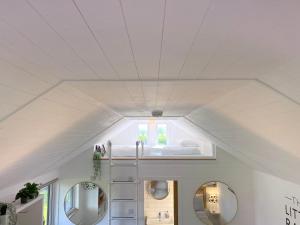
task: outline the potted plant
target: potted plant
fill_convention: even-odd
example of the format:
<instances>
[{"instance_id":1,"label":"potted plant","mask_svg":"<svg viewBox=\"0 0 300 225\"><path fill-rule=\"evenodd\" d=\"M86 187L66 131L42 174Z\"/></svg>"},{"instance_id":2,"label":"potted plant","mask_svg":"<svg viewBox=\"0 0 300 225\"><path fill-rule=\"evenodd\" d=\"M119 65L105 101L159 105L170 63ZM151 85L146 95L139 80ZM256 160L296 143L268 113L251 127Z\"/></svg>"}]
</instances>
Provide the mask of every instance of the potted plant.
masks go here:
<instances>
[{"instance_id":1,"label":"potted plant","mask_svg":"<svg viewBox=\"0 0 300 225\"><path fill-rule=\"evenodd\" d=\"M0 224L1 224L5 225L8 224L9 215L7 213L7 204L4 204L0 203Z\"/></svg>"},{"instance_id":2,"label":"potted plant","mask_svg":"<svg viewBox=\"0 0 300 225\"><path fill-rule=\"evenodd\" d=\"M30 199L32 199L38 197L39 193L39 189L38 187L39 185L35 183L26 183L25 186L28 191L30 194Z\"/></svg>"},{"instance_id":3,"label":"potted plant","mask_svg":"<svg viewBox=\"0 0 300 225\"><path fill-rule=\"evenodd\" d=\"M93 180L94 180L99 176L100 178L101 174L101 158L105 156L106 152L105 146L104 145L100 146L101 145L95 145L94 151L93 154L93 174L91 178Z\"/></svg>"},{"instance_id":4,"label":"potted plant","mask_svg":"<svg viewBox=\"0 0 300 225\"><path fill-rule=\"evenodd\" d=\"M16 196L15 199L16 200L20 198L21 200L21 204L24 204L28 202L28 201L37 197L39 193L38 184L34 183L27 183L23 186L26 186L20 190L19 191Z\"/></svg>"}]
</instances>

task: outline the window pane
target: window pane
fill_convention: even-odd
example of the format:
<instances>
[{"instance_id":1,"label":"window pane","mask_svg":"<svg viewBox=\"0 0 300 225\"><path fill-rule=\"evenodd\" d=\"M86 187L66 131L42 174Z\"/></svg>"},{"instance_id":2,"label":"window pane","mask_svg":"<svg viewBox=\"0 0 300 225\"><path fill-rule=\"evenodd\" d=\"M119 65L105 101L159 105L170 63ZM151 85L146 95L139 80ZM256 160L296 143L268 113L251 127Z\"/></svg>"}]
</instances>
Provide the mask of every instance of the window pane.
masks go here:
<instances>
[{"instance_id":1,"label":"window pane","mask_svg":"<svg viewBox=\"0 0 300 225\"><path fill-rule=\"evenodd\" d=\"M49 218L49 186L48 186L44 187L44 188L40 190L40 194L44 195L43 204L43 215L44 225L48 225L49 221L48 222Z\"/></svg>"},{"instance_id":2,"label":"window pane","mask_svg":"<svg viewBox=\"0 0 300 225\"><path fill-rule=\"evenodd\" d=\"M147 144L148 138L148 128L147 124L139 124L138 127L138 139L139 141L143 141L146 145Z\"/></svg>"},{"instance_id":3,"label":"window pane","mask_svg":"<svg viewBox=\"0 0 300 225\"><path fill-rule=\"evenodd\" d=\"M165 124L158 124L157 127L157 143L160 145L166 145L167 143L167 125Z\"/></svg>"}]
</instances>

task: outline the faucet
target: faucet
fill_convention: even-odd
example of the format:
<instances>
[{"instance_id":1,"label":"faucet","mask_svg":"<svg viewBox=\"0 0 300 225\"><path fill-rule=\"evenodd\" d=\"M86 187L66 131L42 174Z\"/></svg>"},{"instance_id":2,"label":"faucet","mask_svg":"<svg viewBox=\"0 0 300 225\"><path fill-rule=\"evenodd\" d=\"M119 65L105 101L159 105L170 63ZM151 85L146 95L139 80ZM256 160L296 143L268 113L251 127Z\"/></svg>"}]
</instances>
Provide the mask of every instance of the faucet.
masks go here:
<instances>
[{"instance_id":1,"label":"faucet","mask_svg":"<svg viewBox=\"0 0 300 225\"><path fill-rule=\"evenodd\" d=\"M164 214L165 219L168 219L170 216L168 211L167 210Z\"/></svg>"},{"instance_id":2,"label":"faucet","mask_svg":"<svg viewBox=\"0 0 300 225\"><path fill-rule=\"evenodd\" d=\"M159 220L164 219L168 219L170 216L168 211L160 211L158 214L158 216Z\"/></svg>"}]
</instances>

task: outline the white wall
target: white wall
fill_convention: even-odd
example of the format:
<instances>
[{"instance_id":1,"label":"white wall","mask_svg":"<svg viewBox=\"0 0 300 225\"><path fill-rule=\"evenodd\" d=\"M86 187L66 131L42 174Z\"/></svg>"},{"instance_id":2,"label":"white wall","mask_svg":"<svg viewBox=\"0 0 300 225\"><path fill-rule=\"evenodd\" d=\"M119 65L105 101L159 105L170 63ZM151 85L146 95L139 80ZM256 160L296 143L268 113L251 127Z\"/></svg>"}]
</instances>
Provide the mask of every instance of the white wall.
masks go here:
<instances>
[{"instance_id":1,"label":"white wall","mask_svg":"<svg viewBox=\"0 0 300 225\"><path fill-rule=\"evenodd\" d=\"M294 212L293 208L300 211L300 202L297 206L297 200L300 201L300 186L295 184L273 176L263 173L259 172L255 172L254 175L255 204L255 225L288 225L287 219L289 220L291 225L298 224L300 223L300 214L296 212L296 218L294 218ZM286 214L291 214L290 213L290 206L292 210L292 216ZM287 205L287 213L285 208Z\"/></svg>"},{"instance_id":2,"label":"white wall","mask_svg":"<svg viewBox=\"0 0 300 225\"><path fill-rule=\"evenodd\" d=\"M144 216L146 216L149 218L157 218L160 211L161 212L168 212L171 219L173 220L174 218L174 181L169 180L168 183L168 188L169 192L167 196L163 199L158 200L152 197L152 196L147 189L149 189L149 181L144 182L144 189L146 190L144 193Z\"/></svg>"},{"instance_id":3,"label":"white wall","mask_svg":"<svg viewBox=\"0 0 300 225\"><path fill-rule=\"evenodd\" d=\"M146 180L158 178L163 179L170 179L178 180L179 204L179 221L180 225L200 225L202 224L195 215L193 208L193 200L194 194L200 185L208 181L217 180L227 183L237 193L239 204L238 214L230 225L254 225L254 217L253 178L253 171L220 149L217 149L217 160L187 161L142 161L140 165L140 175L142 180ZM71 225L65 215L63 207L64 197L70 187L79 181L89 180L92 173L92 164L91 160L92 154L92 149L78 156L60 168L60 174L59 207L57 225ZM103 179L95 181L107 192L107 167L103 165ZM100 224L108 224L107 215ZM141 191L140 196L143 200L143 191ZM143 208L143 203L141 200L140 204ZM140 208L140 213L144 210Z\"/></svg>"},{"instance_id":4,"label":"white wall","mask_svg":"<svg viewBox=\"0 0 300 225\"><path fill-rule=\"evenodd\" d=\"M6 202L10 202L14 200L15 196L18 191L19 190L24 187L23 185L28 182L34 182L40 184L40 183L43 184L55 179L58 178L58 171L54 171L50 172L41 176L28 180L21 181L21 182L15 185L7 187L8 188L2 189L0 191L0 201Z\"/></svg>"},{"instance_id":5,"label":"white wall","mask_svg":"<svg viewBox=\"0 0 300 225\"><path fill-rule=\"evenodd\" d=\"M42 225L43 223L43 198L41 199L29 207L25 209L17 214L17 225Z\"/></svg>"}]
</instances>

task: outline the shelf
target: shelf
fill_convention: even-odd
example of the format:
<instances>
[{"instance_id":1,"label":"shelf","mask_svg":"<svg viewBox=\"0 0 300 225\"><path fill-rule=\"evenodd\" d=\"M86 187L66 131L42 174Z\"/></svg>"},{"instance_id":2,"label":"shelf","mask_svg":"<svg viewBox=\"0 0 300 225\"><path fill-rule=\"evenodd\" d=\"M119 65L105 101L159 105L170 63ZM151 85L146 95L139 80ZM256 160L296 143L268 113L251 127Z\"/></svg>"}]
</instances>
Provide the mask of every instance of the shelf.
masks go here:
<instances>
[{"instance_id":1,"label":"shelf","mask_svg":"<svg viewBox=\"0 0 300 225\"><path fill-rule=\"evenodd\" d=\"M17 203L13 203L13 204L16 208L16 212L19 213L28 208L39 201L43 200L43 195L39 195L38 197L25 204L22 204L18 201Z\"/></svg>"}]
</instances>

